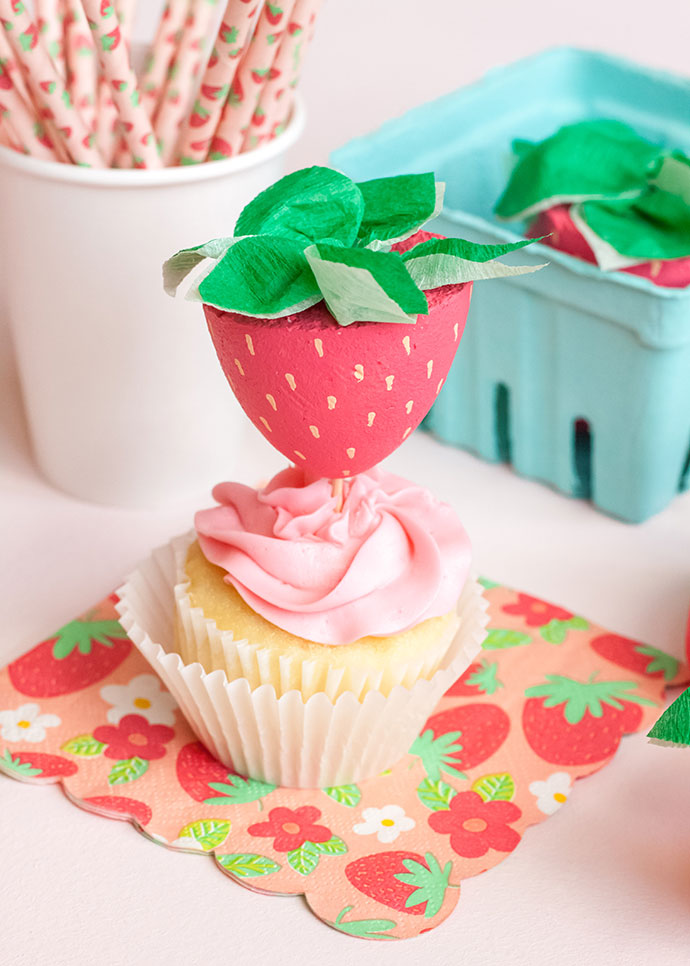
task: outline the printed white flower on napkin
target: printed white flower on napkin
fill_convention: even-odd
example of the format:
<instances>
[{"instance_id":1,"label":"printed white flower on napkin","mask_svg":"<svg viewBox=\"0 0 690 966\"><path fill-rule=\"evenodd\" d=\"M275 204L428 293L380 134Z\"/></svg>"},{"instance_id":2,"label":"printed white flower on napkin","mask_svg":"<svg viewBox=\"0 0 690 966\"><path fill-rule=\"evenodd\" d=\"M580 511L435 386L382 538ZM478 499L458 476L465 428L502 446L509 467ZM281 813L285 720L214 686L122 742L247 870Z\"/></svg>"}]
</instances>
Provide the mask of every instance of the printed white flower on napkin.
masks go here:
<instances>
[{"instance_id":1,"label":"printed white flower on napkin","mask_svg":"<svg viewBox=\"0 0 690 966\"><path fill-rule=\"evenodd\" d=\"M125 685L107 685L100 689L100 697L112 706L108 711L106 716L108 721L117 725L124 716L131 714L141 715L151 724L160 724L172 726L176 723L174 712L177 707L175 700L170 693L163 689L161 682L157 676L152 674L140 674Z\"/></svg>"},{"instance_id":2,"label":"printed white flower on napkin","mask_svg":"<svg viewBox=\"0 0 690 966\"><path fill-rule=\"evenodd\" d=\"M571 776L564 772L555 772L545 780L532 782L529 786L529 790L537 799L536 804L540 811L547 815L551 815L561 807L569 796L572 783Z\"/></svg>"},{"instance_id":3,"label":"printed white flower on napkin","mask_svg":"<svg viewBox=\"0 0 690 966\"><path fill-rule=\"evenodd\" d=\"M39 704L29 703L12 710L0 710L0 734L3 739L9 742L25 741L35 743L43 741L46 736L46 728L55 727L61 725L61 718L54 714L41 714Z\"/></svg>"},{"instance_id":4,"label":"printed white flower on napkin","mask_svg":"<svg viewBox=\"0 0 690 966\"><path fill-rule=\"evenodd\" d=\"M392 804L379 808L371 807L363 810L362 815L364 821L353 826L353 831L359 835L376 834L379 842L388 843L395 841L402 832L412 829L416 825L415 820L405 814L404 809L398 805Z\"/></svg>"}]
</instances>

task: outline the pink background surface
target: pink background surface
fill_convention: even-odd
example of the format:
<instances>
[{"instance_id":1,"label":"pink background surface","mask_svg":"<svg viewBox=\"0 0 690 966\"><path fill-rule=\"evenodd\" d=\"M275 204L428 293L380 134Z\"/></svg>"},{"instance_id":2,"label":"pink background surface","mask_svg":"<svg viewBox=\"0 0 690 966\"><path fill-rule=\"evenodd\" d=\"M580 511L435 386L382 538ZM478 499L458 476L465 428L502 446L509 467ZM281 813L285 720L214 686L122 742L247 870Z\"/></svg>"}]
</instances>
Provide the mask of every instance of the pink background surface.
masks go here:
<instances>
[{"instance_id":1,"label":"pink background surface","mask_svg":"<svg viewBox=\"0 0 690 966\"><path fill-rule=\"evenodd\" d=\"M579 794L548 822L528 833L532 840L489 874L466 882L462 910L434 932L406 944L362 944L324 928L298 900L259 897L229 886L206 859L155 849L134 832L76 809L54 789L35 789L10 780L0 780L0 907L3 912L2 959L11 966L165 964L202 961L209 966L228 962L366 964L452 963L579 966L584 962L609 966L686 965L689 947L690 770L687 755L649 745L641 734L625 740L613 764L581 786ZM469 5L452 0L326 0L301 88L311 114L307 131L293 158L294 166L326 159L329 150L394 114L474 78L493 66L557 43L585 44L687 74L687 0L658 0L652 10L637 0L582 0L576 5L540 0ZM690 593L690 493L679 498L661 515L638 527L624 525L536 484L518 478L505 466L491 466L415 433L389 461L390 469L428 486L458 509L473 539L479 568L485 573L572 608L613 629L679 654ZM86 506L57 493L38 477L31 459L5 335L0 326L0 452L1 612L0 663L5 663L109 589L152 547L186 528L207 493L154 514ZM251 439L241 477L247 484L276 472L276 456L257 434Z\"/></svg>"}]
</instances>

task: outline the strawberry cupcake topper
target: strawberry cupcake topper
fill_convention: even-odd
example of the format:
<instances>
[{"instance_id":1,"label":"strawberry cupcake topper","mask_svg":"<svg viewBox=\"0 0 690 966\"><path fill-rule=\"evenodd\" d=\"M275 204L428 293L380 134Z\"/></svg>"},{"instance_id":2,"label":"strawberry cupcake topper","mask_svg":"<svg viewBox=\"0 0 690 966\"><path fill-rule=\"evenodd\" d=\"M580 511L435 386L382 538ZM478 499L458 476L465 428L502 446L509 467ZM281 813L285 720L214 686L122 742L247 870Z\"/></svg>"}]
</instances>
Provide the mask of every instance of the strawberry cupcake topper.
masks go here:
<instances>
[{"instance_id":1,"label":"strawberry cupcake topper","mask_svg":"<svg viewBox=\"0 0 690 966\"><path fill-rule=\"evenodd\" d=\"M164 265L165 290L173 296L184 284L187 298L203 302L209 329L223 370L244 411L273 446L312 476L341 480L370 469L403 442L428 412L445 380L466 322L472 281L534 271L538 266L507 266L493 260L530 242L491 246L429 235L419 229L440 210L443 188L431 174L405 175L357 184L333 169L314 167L290 174L257 196L241 213L232 236L179 252Z\"/></svg>"}]
</instances>

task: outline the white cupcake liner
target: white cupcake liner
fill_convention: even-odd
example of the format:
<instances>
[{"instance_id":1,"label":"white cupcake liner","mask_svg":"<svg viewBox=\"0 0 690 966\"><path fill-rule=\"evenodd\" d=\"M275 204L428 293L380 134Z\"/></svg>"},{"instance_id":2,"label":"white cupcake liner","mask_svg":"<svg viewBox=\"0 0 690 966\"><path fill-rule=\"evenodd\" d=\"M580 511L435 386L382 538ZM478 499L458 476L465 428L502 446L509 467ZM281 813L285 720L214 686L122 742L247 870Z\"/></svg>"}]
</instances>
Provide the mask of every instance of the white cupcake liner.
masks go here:
<instances>
[{"instance_id":1,"label":"white cupcake liner","mask_svg":"<svg viewBox=\"0 0 690 966\"><path fill-rule=\"evenodd\" d=\"M253 689L246 678L229 681L224 670L205 671L199 662L185 664L175 649L175 590L180 556L190 544L186 535L157 550L138 567L119 590L117 608L123 628L172 693L197 736L212 754L230 769L264 782L289 787L324 787L357 782L373 776L395 763L405 754L442 695L466 669L480 651L488 619L480 585L471 577L465 584L458 602L459 628L439 668L430 679L419 679L410 687L395 685L387 696L378 691L369 691L360 702L354 692L346 691L333 699L321 691L304 700L299 690L291 690L278 698L272 685L265 684Z\"/></svg>"}]
</instances>

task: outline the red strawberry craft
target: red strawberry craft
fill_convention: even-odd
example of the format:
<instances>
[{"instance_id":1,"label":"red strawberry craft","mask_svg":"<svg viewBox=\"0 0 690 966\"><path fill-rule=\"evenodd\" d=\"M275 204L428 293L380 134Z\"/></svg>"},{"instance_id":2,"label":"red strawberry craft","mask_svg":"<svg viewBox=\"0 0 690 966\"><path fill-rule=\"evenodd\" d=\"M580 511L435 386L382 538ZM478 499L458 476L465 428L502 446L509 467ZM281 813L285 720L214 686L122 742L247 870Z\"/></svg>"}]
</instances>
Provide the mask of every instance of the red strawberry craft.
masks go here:
<instances>
[{"instance_id":1,"label":"red strawberry craft","mask_svg":"<svg viewBox=\"0 0 690 966\"><path fill-rule=\"evenodd\" d=\"M257 196L241 213L232 236L175 254L164 266L166 291L172 295L189 275L186 296L203 302L211 335L228 382L251 420L275 448L316 477L343 478L368 470L396 449L423 419L444 383L464 328L473 280L531 271L534 267L508 267L492 260L526 244L482 246L419 232L422 225L439 212L443 187L429 174L384 178L358 184L332 169L315 167L290 174Z\"/></svg>"}]
</instances>

